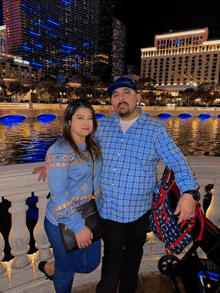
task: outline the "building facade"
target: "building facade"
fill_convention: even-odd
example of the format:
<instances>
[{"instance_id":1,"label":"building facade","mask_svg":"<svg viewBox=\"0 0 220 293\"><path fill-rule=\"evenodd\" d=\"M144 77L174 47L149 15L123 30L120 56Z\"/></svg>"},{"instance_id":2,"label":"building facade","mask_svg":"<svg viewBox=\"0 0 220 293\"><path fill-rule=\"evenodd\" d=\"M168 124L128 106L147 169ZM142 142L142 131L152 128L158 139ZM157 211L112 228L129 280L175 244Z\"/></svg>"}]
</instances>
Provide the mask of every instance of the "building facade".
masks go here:
<instances>
[{"instance_id":1,"label":"building facade","mask_svg":"<svg viewBox=\"0 0 220 293\"><path fill-rule=\"evenodd\" d=\"M5 39L6 27L7 26L4 25L0 26L0 52L4 53L5 51Z\"/></svg>"},{"instance_id":2,"label":"building facade","mask_svg":"<svg viewBox=\"0 0 220 293\"><path fill-rule=\"evenodd\" d=\"M29 62L24 60L19 56L15 56L10 54L2 53L0 53L0 79L1 79L6 82L11 81L18 81L24 84L30 85L31 84L35 84L40 81L40 80L42 76L42 70L31 66Z\"/></svg>"},{"instance_id":3,"label":"building facade","mask_svg":"<svg viewBox=\"0 0 220 293\"><path fill-rule=\"evenodd\" d=\"M113 25L113 35L112 54L112 76L121 76L125 74L126 61L126 28L124 24L120 21L114 18Z\"/></svg>"},{"instance_id":4,"label":"building facade","mask_svg":"<svg viewBox=\"0 0 220 293\"><path fill-rule=\"evenodd\" d=\"M157 35L155 36L154 47L146 48L141 49L141 77L149 77L152 79L156 80L158 87L162 87L164 89L171 87L177 87L184 89L208 82L219 82L220 46L220 40L208 40L208 28L207 28L194 30L178 32L170 32L166 34Z\"/></svg>"},{"instance_id":5,"label":"building facade","mask_svg":"<svg viewBox=\"0 0 220 293\"><path fill-rule=\"evenodd\" d=\"M99 53L99 42L100 4L100 0L50 0L46 1L34 0L3 0L3 19L7 29L5 42L6 52L20 56L25 60L29 61L31 66L42 69L46 73L57 75L63 75L83 77L94 73L95 58Z\"/></svg>"},{"instance_id":6,"label":"building facade","mask_svg":"<svg viewBox=\"0 0 220 293\"><path fill-rule=\"evenodd\" d=\"M100 11L99 34L99 40L98 53L95 57L95 68L94 75L99 77L99 79L104 81L109 80L111 79L112 65L111 53L112 53L113 30L113 25L114 5L114 1L112 0L104 0L100 1Z\"/></svg>"}]
</instances>

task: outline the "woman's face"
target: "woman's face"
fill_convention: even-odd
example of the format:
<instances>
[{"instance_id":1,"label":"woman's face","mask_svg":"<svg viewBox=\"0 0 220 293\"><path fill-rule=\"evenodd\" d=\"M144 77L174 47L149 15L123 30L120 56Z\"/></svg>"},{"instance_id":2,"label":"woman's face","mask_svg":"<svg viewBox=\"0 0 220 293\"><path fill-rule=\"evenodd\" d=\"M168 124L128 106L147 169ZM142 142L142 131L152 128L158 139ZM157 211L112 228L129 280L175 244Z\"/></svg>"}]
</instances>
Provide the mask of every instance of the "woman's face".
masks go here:
<instances>
[{"instance_id":1,"label":"woman's face","mask_svg":"<svg viewBox=\"0 0 220 293\"><path fill-rule=\"evenodd\" d=\"M92 132L93 128L93 118L91 110L87 108L79 108L74 114L72 117L70 124L71 126L71 133L73 138L76 143L77 144L84 143L87 135Z\"/></svg>"}]
</instances>

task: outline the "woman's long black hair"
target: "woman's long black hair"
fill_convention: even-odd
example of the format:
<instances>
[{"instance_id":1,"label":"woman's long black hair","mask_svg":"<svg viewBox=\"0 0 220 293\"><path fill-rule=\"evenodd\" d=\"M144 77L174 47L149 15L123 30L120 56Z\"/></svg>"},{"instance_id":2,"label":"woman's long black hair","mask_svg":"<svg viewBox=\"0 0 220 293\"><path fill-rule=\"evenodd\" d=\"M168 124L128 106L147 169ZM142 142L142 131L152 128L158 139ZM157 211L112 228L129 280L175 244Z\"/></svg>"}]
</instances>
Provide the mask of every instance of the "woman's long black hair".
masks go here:
<instances>
[{"instance_id":1,"label":"woman's long black hair","mask_svg":"<svg viewBox=\"0 0 220 293\"><path fill-rule=\"evenodd\" d=\"M64 113L63 137L70 145L77 154L82 158L84 158L83 154L80 150L78 146L75 142L71 134L71 123L72 117L77 110L81 108L87 108L91 111L93 119L93 128L91 132L91 133L86 136L86 150L89 152L93 159L98 159L101 157L101 153L100 149L98 145L94 140L94 135L97 129L98 125L95 112L93 108L90 103L86 100L82 99L77 99L73 101L67 106L67 107Z\"/></svg>"}]
</instances>

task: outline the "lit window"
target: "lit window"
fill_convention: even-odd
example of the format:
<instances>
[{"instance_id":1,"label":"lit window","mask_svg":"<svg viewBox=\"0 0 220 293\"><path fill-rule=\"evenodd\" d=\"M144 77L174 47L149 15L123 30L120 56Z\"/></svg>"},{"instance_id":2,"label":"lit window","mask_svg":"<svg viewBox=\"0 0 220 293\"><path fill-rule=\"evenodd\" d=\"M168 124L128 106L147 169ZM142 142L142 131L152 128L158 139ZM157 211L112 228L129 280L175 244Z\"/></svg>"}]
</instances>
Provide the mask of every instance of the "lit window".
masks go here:
<instances>
[{"instance_id":1,"label":"lit window","mask_svg":"<svg viewBox=\"0 0 220 293\"><path fill-rule=\"evenodd\" d=\"M15 18L14 23L17 23L17 20Z\"/></svg>"}]
</instances>

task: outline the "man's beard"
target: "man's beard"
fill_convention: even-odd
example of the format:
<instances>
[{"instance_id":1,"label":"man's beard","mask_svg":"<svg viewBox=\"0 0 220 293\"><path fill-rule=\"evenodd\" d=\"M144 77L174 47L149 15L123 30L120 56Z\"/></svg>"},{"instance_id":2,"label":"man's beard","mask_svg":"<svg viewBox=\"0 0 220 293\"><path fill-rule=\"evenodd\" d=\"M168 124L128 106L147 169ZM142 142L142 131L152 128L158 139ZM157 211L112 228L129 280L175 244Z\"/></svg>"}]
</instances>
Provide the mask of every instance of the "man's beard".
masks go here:
<instances>
[{"instance_id":1,"label":"man's beard","mask_svg":"<svg viewBox=\"0 0 220 293\"><path fill-rule=\"evenodd\" d=\"M118 115L123 118L129 117L131 113L129 107L129 105L125 102L121 102L123 103L119 103L117 107L118 109ZM126 108L120 109L119 105L120 106L122 104L126 104L127 108L125 109Z\"/></svg>"}]
</instances>

